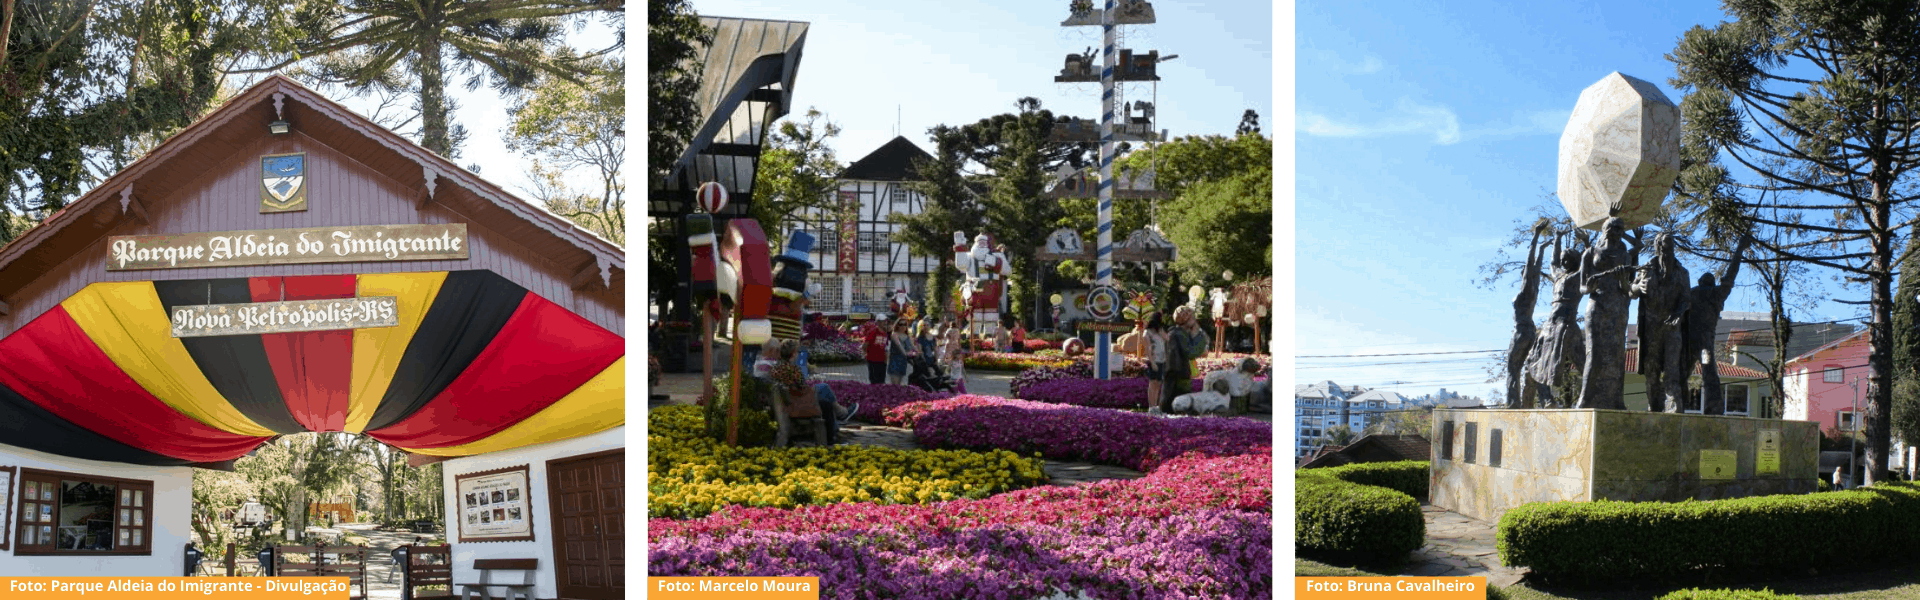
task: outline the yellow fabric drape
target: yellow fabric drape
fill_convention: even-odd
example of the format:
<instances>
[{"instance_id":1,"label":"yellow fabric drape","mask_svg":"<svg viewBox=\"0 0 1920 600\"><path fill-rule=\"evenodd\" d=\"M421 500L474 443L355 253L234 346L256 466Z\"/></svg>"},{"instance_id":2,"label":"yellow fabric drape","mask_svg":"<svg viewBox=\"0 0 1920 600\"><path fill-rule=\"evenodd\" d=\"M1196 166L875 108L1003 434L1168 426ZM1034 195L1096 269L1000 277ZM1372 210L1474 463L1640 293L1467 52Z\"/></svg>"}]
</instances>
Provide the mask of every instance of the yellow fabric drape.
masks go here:
<instances>
[{"instance_id":1,"label":"yellow fabric drape","mask_svg":"<svg viewBox=\"0 0 1920 600\"><path fill-rule=\"evenodd\" d=\"M625 413L625 369L623 356L575 390L537 413L487 438L463 445L435 448L405 448L409 453L438 456L464 456L504 450L588 435L623 425Z\"/></svg>"},{"instance_id":2,"label":"yellow fabric drape","mask_svg":"<svg viewBox=\"0 0 1920 600\"><path fill-rule=\"evenodd\" d=\"M179 339L172 337L169 316L152 282L95 282L63 301L61 305L95 345L136 382L170 407L209 426L237 434L252 436L274 436L275 432L253 421L235 408L209 381Z\"/></svg>"},{"instance_id":3,"label":"yellow fabric drape","mask_svg":"<svg viewBox=\"0 0 1920 600\"><path fill-rule=\"evenodd\" d=\"M393 296L397 298L399 323L393 327L355 329L353 335L352 378L349 413L344 425L344 432L360 433L364 430L390 385L404 353L449 273L444 272L367 274L358 276L358 296Z\"/></svg>"}]
</instances>

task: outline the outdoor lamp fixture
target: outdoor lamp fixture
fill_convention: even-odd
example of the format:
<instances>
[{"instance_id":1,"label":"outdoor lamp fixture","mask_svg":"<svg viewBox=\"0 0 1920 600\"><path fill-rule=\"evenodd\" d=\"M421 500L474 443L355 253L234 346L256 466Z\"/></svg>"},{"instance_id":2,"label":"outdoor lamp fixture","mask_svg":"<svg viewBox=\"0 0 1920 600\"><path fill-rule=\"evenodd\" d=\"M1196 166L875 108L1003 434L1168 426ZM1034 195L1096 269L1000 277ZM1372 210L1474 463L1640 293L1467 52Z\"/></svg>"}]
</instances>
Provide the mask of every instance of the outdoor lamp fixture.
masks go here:
<instances>
[{"instance_id":1,"label":"outdoor lamp fixture","mask_svg":"<svg viewBox=\"0 0 1920 600\"><path fill-rule=\"evenodd\" d=\"M270 132L275 135L287 134L290 130L290 126L289 122L282 120L275 120L269 124Z\"/></svg>"},{"instance_id":2,"label":"outdoor lamp fixture","mask_svg":"<svg viewBox=\"0 0 1920 600\"><path fill-rule=\"evenodd\" d=\"M1233 280L1233 272L1229 269L1222 272L1223 280L1229 281L1229 282Z\"/></svg>"}]
</instances>

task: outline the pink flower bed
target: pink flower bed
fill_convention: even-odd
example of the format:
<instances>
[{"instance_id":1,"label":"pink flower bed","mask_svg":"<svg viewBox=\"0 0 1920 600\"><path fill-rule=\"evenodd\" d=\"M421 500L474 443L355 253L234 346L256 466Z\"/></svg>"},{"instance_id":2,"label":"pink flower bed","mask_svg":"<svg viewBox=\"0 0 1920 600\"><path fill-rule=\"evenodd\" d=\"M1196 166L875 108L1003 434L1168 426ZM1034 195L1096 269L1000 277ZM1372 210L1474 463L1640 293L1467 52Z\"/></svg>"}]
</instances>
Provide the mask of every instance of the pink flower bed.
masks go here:
<instances>
[{"instance_id":1,"label":"pink flower bed","mask_svg":"<svg viewBox=\"0 0 1920 600\"><path fill-rule=\"evenodd\" d=\"M1272 522L1267 512L1203 510L1156 518L1122 518L1081 526L1034 523L928 533L888 530L806 533L760 529L736 530L724 535L668 538L649 544L648 575L656 576L819 576L822 599L889 598L922 600L971 598L1026 599L1068 594L1100 599L1264 599L1272 597Z\"/></svg>"},{"instance_id":2,"label":"pink flower bed","mask_svg":"<svg viewBox=\"0 0 1920 600\"><path fill-rule=\"evenodd\" d=\"M1015 395L1019 398L1038 402L1101 408L1132 409L1146 409L1148 380L1144 378L1111 379L1107 380L1068 378L1058 378L1028 385Z\"/></svg>"}]
</instances>

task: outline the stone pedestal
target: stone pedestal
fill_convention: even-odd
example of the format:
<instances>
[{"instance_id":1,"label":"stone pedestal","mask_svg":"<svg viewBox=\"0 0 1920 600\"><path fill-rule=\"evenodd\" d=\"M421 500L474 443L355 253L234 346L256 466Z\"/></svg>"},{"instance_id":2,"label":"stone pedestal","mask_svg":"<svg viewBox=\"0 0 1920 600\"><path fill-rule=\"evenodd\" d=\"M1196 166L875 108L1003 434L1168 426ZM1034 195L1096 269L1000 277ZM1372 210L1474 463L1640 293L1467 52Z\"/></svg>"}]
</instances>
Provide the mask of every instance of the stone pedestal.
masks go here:
<instances>
[{"instance_id":1,"label":"stone pedestal","mask_svg":"<svg viewBox=\"0 0 1920 600\"><path fill-rule=\"evenodd\" d=\"M1492 523L1511 508L1530 502L1595 500L1658 501L1706 500L1815 491L1818 465L1818 426L1814 422L1611 410L1479 410L1439 409L1433 413L1430 501L1434 505Z\"/></svg>"}]
</instances>

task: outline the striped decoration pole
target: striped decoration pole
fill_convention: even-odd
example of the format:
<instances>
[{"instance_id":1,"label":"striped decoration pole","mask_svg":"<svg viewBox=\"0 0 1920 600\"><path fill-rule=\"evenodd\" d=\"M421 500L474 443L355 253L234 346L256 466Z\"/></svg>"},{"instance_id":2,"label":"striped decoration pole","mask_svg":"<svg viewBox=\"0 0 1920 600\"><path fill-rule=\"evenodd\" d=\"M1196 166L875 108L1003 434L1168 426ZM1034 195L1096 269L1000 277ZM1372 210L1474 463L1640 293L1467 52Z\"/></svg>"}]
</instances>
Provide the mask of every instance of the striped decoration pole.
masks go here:
<instances>
[{"instance_id":1,"label":"striped decoration pole","mask_svg":"<svg viewBox=\"0 0 1920 600\"><path fill-rule=\"evenodd\" d=\"M1112 245L1113 162L1115 153L1113 126L1116 107L1114 74L1116 53L1115 17L1117 0L1106 0L1102 20L1103 39L1101 81L1102 87L1102 116L1099 155L1098 213L1096 278L1099 286L1113 286ZM1096 331L1096 349L1095 374L1097 379L1105 380L1110 378L1111 345L1110 332Z\"/></svg>"}]
</instances>

